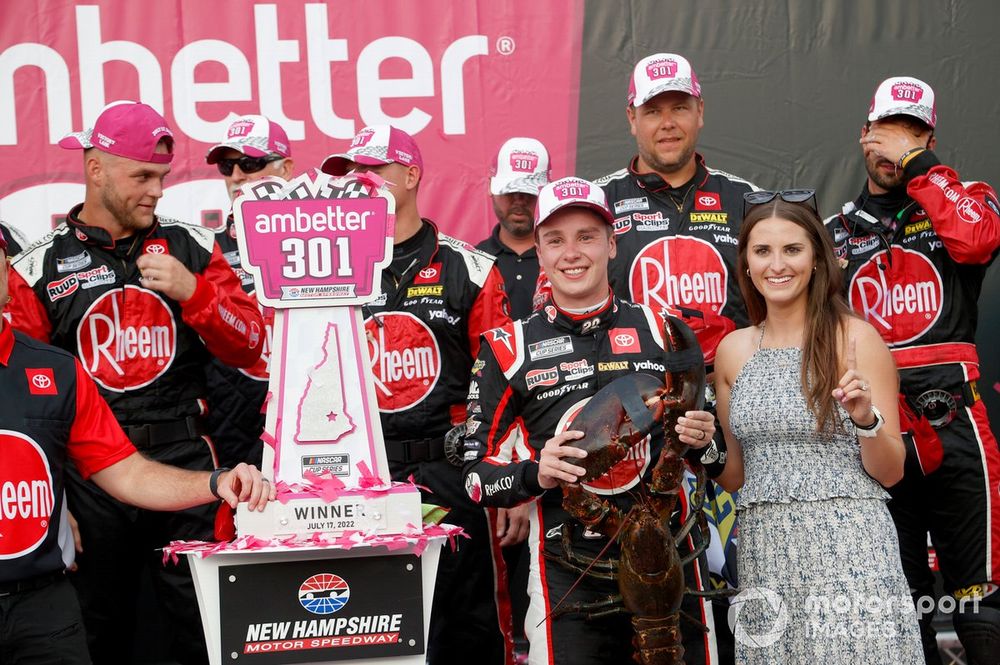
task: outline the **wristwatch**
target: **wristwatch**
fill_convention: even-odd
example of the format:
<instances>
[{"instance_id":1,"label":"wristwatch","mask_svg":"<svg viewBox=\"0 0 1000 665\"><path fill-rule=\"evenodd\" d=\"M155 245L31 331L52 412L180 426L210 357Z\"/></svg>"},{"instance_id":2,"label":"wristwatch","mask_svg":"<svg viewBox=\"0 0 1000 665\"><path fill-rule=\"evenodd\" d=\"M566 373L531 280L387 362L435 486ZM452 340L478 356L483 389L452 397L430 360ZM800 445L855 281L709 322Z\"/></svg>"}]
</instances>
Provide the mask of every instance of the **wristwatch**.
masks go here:
<instances>
[{"instance_id":1,"label":"wristwatch","mask_svg":"<svg viewBox=\"0 0 1000 665\"><path fill-rule=\"evenodd\" d=\"M873 405L871 407L871 413L875 415L875 421L869 425L863 426L852 420L856 429L857 436L863 438L873 438L877 436L878 432L884 424L885 420L878 408Z\"/></svg>"}]
</instances>

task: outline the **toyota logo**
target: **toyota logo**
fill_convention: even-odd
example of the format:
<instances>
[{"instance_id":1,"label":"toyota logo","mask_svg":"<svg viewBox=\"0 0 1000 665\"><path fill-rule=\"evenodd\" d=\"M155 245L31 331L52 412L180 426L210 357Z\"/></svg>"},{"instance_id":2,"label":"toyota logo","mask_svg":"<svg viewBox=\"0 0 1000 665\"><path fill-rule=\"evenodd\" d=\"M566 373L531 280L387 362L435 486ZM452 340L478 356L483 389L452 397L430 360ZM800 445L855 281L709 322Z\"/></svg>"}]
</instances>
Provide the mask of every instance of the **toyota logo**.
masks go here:
<instances>
[{"instance_id":1,"label":"toyota logo","mask_svg":"<svg viewBox=\"0 0 1000 665\"><path fill-rule=\"evenodd\" d=\"M430 279L436 277L438 271L434 268L426 268L419 271L419 276L424 279Z\"/></svg>"},{"instance_id":2,"label":"toyota logo","mask_svg":"<svg viewBox=\"0 0 1000 665\"><path fill-rule=\"evenodd\" d=\"M147 252L153 254L163 254L166 252L166 248L160 244L150 244L147 248Z\"/></svg>"},{"instance_id":3,"label":"toyota logo","mask_svg":"<svg viewBox=\"0 0 1000 665\"><path fill-rule=\"evenodd\" d=\"M32 377L31 380L34 386L39 389L47 389L51 387L52 383L51 379L45 375L37 374Z\"/></svg>"},{"instance_id":4,"label":"toyota logo","mask_svg":"<svg viewBox=\"0 0 1000 665\"><path fill-rule=\"evenodd\" d=\"M615 338L615 342L620 346L629 346L635 343L635 339L632 335L626 334L618 334Z\"/></svg>"},{"instance_id":5,"label":"toyota logo","mask_svg":"<svg viewBox=\"0 0 1000 665\"><path fill-rule=\"evenodd\" d=\"M716 205L716 198L709 196L699 196L698 201L701 205L705 206Z\"/></svg>"}]
</instances>

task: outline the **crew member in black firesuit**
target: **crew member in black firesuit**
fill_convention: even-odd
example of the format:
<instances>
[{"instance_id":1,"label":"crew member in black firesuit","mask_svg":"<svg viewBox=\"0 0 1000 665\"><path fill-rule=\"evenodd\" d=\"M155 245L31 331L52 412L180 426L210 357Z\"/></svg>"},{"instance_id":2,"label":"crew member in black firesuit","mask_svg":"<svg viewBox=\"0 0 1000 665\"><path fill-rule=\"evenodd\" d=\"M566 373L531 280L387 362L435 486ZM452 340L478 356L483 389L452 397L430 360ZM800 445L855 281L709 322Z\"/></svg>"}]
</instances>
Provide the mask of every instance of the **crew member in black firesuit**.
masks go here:
<instances>
[{"instance_id":1,"label":"crew member in black firesuit","mask_svg":"<svg viewBox=\"0 0 1000 665\"><path fill-rule=\"evenodd\" d=\"M231 466L243 461L260 465L263 447L260 436L264 426L262 407L268 387L271 331L274 317L273 308L260 307L264 322L263 351L257 363L249 368L233 368L214 358L207 371L209 412L206 417L206 425L216 448L220 465ZM238 117L228 128L225 140L209 149L206 161L217 166L232 201L238 198L242 185L267 177L277 177L290 181L294 170L290 144L284 130L276 123L258 114ZM242 268L232 212L231 210L224 226L216 230L215 237L224 257L237 275L245 292L252 296L254 292L254 283L251 275Z\"/></svg>"},{"instance_id":2,"label":"crew member in black firesuit","mask_svg":"<svg viewBox=\"0 0 1000 665\"><path fill-rule=\"evenodd\" d=\"M563 443L583 437L571 422L595 393L615 379L639 371L664 379L665 363L662 317L650 308L618 299L608 287L608 260L617 254L612 219L599 186L578 178L564 178L544 187L539 195L535 239L539 261L551 283L550 299L530 317L487 332L474 368L468 403L468 433L465 444L465 486L471 498L485 505L509 507L541 497L532 504L530 535L529 609L525 627L530 643L530 663L630 663L633 631L627 614L588 620L585 612L600 613L599 607L551 619L550 614L579 577L581 582L563 601L563 606L598 601L618 592L616 583L565 570L542 554L561 555L561 524L571 521L573 550L584 557L594 557L608 544L608 538L585 529L563 511L558 481L576 482L585 470L572 462L587 454ZM654 466L663 444L662 432L655 432L638 450L585 488L627 510L641 477ZM688 445L714 436L714 415L692 410L680 418L677 436ZM507 444L513 430L521 428L529 450L515 461ZM612 545L602 557L618 559L617 545Z\"/></svg>"},{"instance_id":3,"label":"crew member in black firesuit","mask_svg":"<svg viewBox=\"0 0 1000 665\"><path fill-rule=\"evenodd\" d=\"M213 355L232 365L250 366L258 360L263 340L261 315L218 250L211 230L157 217L154 212L173 156L173 136L163 117L148 105L132 102L115 102L102 111L91 131L68 135L59 144L66 149L83 149L86 200L69 211L68 220L14 260L10 286L14 300L9 307L14 327L75 354L95 382L131 441L148 457L177 467L210 471L216 467L215 453L200 421L205 408L205 366ZM180 662L205 662L207 655L193 584L186 564L163 566L155 549L177 539L211 539L215 505L166 514L135 509L118 501L69 469L67 485L70 510L79 522L82 547L72 579L80 597L92 658L99 663L122 663L131 660L139 576L144 562L151 566L156 594L173 630L172 652Z\"/></svg>"},{"instance_id":4,"label":"crew member in black firesuit","mask_svg":"<svg viewBox=\"0 0 1000 665\"><path fill-rule=\"evenodd\" d=\"M462 527L471 538L460 543L457 553L444 549L439 566L429 629L427 660L431 665L471 661L494 664L510 662L512 655L509 602L506 596L506 572L485 510L473 504L462 489L460 436L446 446L445 433L465 421L465 405L472 362L478 350L480 333L509 320L502 280L492 257L440 232L434 224L418 215L417 194L425 166L414 138L396 127L381 125L364 128L357 134L347 152L327 157L321 170L339 176L351 170L372 172L386 180L395 199L394 258L382 274L380 298L364 308L368 343L392 480L413 482L428 489L423 500L451 508L445 521Z\"/></svg>"},{"instance_id":5,"label":"crew member in black firesuit","mask_svg":"<svg viewBox=\"0 0 1000 665\"><path fill-rule=\"evenodd\" d=\"M0 235L0 395L0 443L4 451L0 459L0 514L4 518L0 546L0 663L32 665L90 663L78 601L65 573L59 538L65 468L69 459L89 478L121 501L153 510L176 510L221 498L234 506L238 500L248 500L250 509L262 509L274 495L274 488L266 488L258 470L245 464L219 473L193 472L154 462L137 453L78 360L67 352L36 341L9 326L1 315L8 301L6 240Z\"/></svg>"},{"instance_id":6,"label":"crew member in black firesuit","mask_svg":"<svg viewBox=\"0 0 1000 665\"><path fill-rule=\"evenodd\" d=\"M610 264L609 277L615 294L655 308L668 307L670 313L680 317L695 330L704 353L710 376L718 342L731 331L749 324L736 278L737 240L743 212L743 193L757 189L749 181L706 166L704 158L696 152L699 135L704 123L704 103L700 83L689 61L679 54L656 53L640 60L634 68L627 97L626 116L639 151L627 167L596 180L603 187L614 218L619 254ZM689 662L731 663L731 636L725 619L726 603L713 603L720 621L714 622L718 630L705 637L684 628ZM720 432L703 459L710 477L718 474L723 467L725 441ZM685 601L689 611L706 611L705 603L690 598ZM708 406L714 406L714 390L709 389ZM721 561L713 562L712 572L720 573ZM704 661L697 653L705 650ZM731 560L725 567L736 568Z\"/></svg>"},{"instance_id":7,"label":"crew member in black firesuit","mask_svg":"<svg viewBox=\"0 0 1000 665\"><path fill-rule=\"evenodd\" d=\"M972 665L996 664L1000 653L1000 453L978 388L979 358L974 345L981 283L1000 246L1000 208L994 188L983 182L962 182L953 168L941 164L934 151L936 118L934 91L924 81L907 76L886 79L876 89L860 139L868 177L860 196L826 221L842 264L851 306L881 332L900 370L900 410L907 455L903 481L891 488L890 509L898 531L903 567L920 615L925 654L929 664L941 664L931 623L934 595L927 554L928 532L936 550L945 589L958 601L953 624Z\"/></svg>"}]
</instances>

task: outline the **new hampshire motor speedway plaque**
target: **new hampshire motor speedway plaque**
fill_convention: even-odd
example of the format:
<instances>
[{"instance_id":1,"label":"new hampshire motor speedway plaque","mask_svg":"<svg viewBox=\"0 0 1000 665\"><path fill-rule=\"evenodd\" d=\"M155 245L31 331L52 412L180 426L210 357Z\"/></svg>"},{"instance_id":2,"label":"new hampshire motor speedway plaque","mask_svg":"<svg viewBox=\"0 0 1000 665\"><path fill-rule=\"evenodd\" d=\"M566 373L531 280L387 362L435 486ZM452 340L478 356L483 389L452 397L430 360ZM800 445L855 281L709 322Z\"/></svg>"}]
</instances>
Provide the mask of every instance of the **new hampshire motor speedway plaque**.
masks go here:
<instances>
[{"instance_id":1,"label":"new hampshire motor speedway plaque","mask_svg":"<svg viewBox=\"0 0 1000 665\"><path fill-rule=\"evenodd\" d=\"M294 663L416 655L424 652L420 559L413 554L339 559L314 560L219 567L222 662L262 664Z\"/></svg>"}]
</instances>

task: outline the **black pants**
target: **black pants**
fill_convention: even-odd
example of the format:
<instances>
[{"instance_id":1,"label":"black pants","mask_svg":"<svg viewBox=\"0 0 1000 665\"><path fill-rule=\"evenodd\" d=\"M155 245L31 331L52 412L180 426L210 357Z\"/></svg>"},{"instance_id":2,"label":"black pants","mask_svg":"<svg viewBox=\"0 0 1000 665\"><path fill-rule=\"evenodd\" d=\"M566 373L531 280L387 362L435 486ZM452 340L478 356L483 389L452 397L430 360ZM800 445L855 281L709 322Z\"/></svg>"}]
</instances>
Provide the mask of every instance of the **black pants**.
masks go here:
<instances>
[{"instance_id":1,"label":"black pants","mask_svg":"<svg viewBox=\"0 0 1000 665\"><path fill-rule=\"evenodd\" d=\"M477 665L498 665L509 662L512 656L510 609L506 591L506 572L486 511L472 503L464 489L461 470L442 459L416 463L389 463L393 480L405 481L412 475L415 483L430 489L430 494L422 492L422 501L451 508L444 522L462 527L471 538L457 538L458 549L453 552L447 542L443 547L436 580L427 646L427 662L431 665L447 665L473 662Z\"/></svg>"},{"instance_id":2,"label":"black pants","mask_svg":"<svg viewBox=\"0 0 1000 665\"><path fill-rule=\"evenodd\" d=\"M155 550L174 540L207 540L212 538L217 503L171 513L142 510L120 503L90 481L83 482L73 466L67 466L67 491L69 508L80 525L83 552L77 556L78 571L71 575L82 608L91 658L96 665L115 665L130 662L134 646L136 599L143 566L149 565L158 602L173 630L170 655L183 664L207 663L207 653L194 587L186 560L182 558L179 564L163 563L162 552ZM158 461L193 470L211 470L214 466L211 448L203 438L143 449L142 454Z\"/></svg>"},{"instance_id":3,"label":"black pants","mask_svg":"<svg viewBox=\"0 0 1000 665\"><path fill-rule=\"evenodd\" d=\"M575 572L543 556L542 552L563 556L562 526L565 521L572 521L572 552L586 560L600 555L599 562L619 558L619 547L613 543L606 551L607 537L589 533L557 504L540 502L531 517L529 590L530 602L525 628L529 638L531 662L553 665L603 665L607 663L632 663L634 629L628 612L609 614L606 607L585 608L555 617L548 616L558 607L566 608L572 605L601 603L620 593L617 582ZM680 624L685 664L716 665L721 660L715 656L720 629L716 625L712 602L685 594L680 609L711 627L713 631L706 633L682 618ZM704 556L684 567L686 585L690 588L704 588L709 585L707 560Z\"/></svg>"},{"instance_id":4,"label":"black pants","mask_svg":"<svg viewBox=\"0 0 1000 665\"><path fill-rule=\"evenodd\" d=\"M85 636L79 605L72 587L65 578L41 588L22 592L0 595L0 665L89 665L91 661L87 652Z\"/></svg>"}]
</instances>

